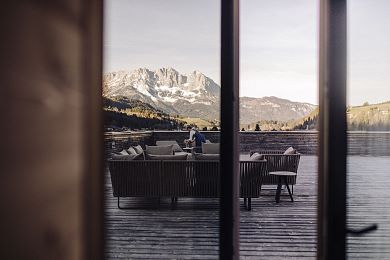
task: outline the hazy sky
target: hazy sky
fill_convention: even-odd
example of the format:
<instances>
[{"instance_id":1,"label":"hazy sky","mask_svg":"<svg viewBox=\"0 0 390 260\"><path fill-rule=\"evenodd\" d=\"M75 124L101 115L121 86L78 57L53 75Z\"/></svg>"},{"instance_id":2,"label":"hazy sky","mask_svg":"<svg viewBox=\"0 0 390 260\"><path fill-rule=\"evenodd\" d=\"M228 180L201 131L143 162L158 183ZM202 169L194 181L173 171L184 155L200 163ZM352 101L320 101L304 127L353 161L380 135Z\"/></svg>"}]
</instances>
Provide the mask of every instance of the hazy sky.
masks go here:
<instances>
[{"instance_id":1,"label":"hazy sky","mask_svg":"<svg viewBox=\"0 0 390 260\"><path fill-rule=\"evenodd\" d=\"M146 67L154 70L161 67L172 67L183 73L199 70L220 84L220 0L105 0L104 71L131 70L140 67ZM318 0L241 0L240 56L240 96L261 97L271 95L292 100L318 104ZM366 101L373 103L390 100L390 35L388 31L390 27L390 0L350 0L348 4L349 42L348 84L349 88L348 100L350 104L357 105Z\"/></svg>"}]
</instances>

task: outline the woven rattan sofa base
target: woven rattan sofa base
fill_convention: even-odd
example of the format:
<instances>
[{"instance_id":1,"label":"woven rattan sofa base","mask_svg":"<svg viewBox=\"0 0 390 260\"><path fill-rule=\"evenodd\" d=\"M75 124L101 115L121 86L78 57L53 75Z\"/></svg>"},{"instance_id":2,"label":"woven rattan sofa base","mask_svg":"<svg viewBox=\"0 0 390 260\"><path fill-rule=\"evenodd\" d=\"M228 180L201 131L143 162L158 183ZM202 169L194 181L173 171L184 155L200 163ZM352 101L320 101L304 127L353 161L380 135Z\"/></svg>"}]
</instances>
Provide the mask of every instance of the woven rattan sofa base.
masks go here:
<instances>
[{"instance_id":1,"label":"woven rattan sofa base","mask_svg":"<svg viewBox=\"0 0 390 260\"><path fill-rule=\"evenodd\" d=\"M152 160L138 161L108 160L108 164L110 173L114 197L118 197L118 208L120 208L119 202L119 198L124 197L172 197L172 203L177 202L177 197L210 198L217 198L220 194L220 172L219 161L170 161L166 160L156 161ZM251 205L251 198L257 198L260 196L262 179L267 173L267 164L265 160L262 161L240 161L240 197L245 199L246 208L250 211Z\"/></svg>"}]
</instances>

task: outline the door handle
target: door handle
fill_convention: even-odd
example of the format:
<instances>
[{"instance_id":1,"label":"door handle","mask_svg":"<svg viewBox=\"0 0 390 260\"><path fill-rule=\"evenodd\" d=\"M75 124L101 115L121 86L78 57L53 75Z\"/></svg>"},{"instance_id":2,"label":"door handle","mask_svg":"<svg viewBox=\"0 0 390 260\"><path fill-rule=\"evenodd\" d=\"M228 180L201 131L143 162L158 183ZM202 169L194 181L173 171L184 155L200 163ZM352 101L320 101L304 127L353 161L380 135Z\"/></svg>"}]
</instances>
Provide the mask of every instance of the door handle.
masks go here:
<instances>
[{"instance_id":1,"label":"door handle","mask_svg":"<svg viewBox=\"0 0 390 260\"><path fill-rule=\"evenodd\" d=\"M354 236L360 236L373 231L377 230L378 226L377 224L373 224L361 229L355 229L347 228L347 234Z\"/></svg>"}]
</instances>

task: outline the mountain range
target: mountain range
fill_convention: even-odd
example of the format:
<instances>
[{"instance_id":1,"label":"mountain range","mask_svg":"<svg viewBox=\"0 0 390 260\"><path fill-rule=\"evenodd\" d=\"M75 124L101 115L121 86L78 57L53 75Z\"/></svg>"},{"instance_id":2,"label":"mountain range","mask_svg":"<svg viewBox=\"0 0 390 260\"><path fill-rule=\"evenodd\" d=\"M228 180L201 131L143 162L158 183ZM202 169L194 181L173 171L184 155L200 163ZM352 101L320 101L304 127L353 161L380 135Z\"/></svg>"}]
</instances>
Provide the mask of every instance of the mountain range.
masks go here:
<instances>
[{"instance_id":1,"label":"mountain range","mask_svg":"<svg viewBox=\"0 0 390 260\"><path fill-rule=\"evenodd\" d=\"M171 115L178 115L187 117L198 118L214 121L218 121L220 113L220 99L221 87L211 79L199 71L194 71L187 74L182 74L172 68L163 68L153 71L146 68L139 68L132 71L118 71L105 74L103 78L103 96L108 99L115 100L125 98L129 100L137 100L145 103L155 108ZM245 124L263 120L287 121L302 118L314 110L316 106L311 104L291 101L274 97L264 97L260 98L246 97L240 97L240 122Z\"/></svg>"}]
</instances>

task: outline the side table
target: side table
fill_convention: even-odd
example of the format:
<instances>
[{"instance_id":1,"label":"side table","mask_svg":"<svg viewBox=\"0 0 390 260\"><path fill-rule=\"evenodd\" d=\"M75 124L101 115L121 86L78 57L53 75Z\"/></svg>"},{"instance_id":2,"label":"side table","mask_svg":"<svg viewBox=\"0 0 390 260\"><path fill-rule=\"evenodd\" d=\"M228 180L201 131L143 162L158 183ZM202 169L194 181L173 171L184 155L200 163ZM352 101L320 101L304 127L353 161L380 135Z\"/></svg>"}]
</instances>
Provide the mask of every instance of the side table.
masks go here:
<instances>
[{"instance_id":1,"label":"side table","mask_svg":"<svg viewBox=\"0 0 390 260\"><path fill-rule=\"evenodd\" d=\"M186 147L182 148L185 152L193 154L194 152L194 147Z\"/></svg>"},{"instance_id":2,"label":"side table","mask_svg":"<svg viewBox=\"0 0 390 260\"><path fill-rule=\"evenodd\" d=\"M276 171L274 172L269 172L270 175L273 175L277 177L278 179L277 189L275 197L276 204L280 202L281 189L282 187L282 181L286 185L291 201L294 202L292 194L289 186L287 181L287 177L292 176L296 176L296 174L295 172L283 171Z\"/></svg>"}]
</instances>

